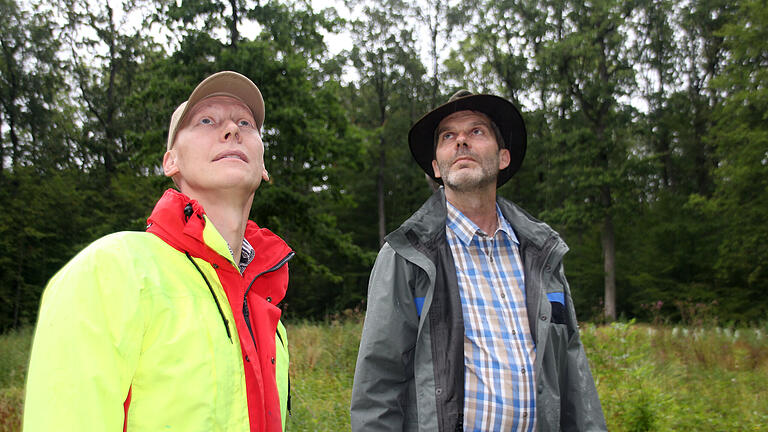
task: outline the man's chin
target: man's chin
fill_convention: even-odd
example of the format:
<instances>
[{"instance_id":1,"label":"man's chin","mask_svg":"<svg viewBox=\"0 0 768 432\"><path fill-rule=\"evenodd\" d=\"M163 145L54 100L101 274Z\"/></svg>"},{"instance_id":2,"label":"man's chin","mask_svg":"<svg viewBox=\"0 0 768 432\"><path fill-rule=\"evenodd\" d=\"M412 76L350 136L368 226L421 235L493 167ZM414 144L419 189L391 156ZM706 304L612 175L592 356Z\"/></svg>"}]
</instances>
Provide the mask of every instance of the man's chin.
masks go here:
<instances>
[{"instance_id":1,"label":"man's chin","mask_svg":"<svg viewBox=\"0 0 768 432\"><path fill-rule=\"evenodd\" d=\"M460 170L462 171L449 173L449 174L444 180L446 187L461 192L468 192L477 190L487 186L488 184L495 183L495 179L487 178L480 173L474 171L464 170Z\"/></svg>"},{"instance_id":2,"label":"man's chin","mask_svg":"<svg viewBox=\"0 0 768 432\"><path fill-rule=\"evenodd\" d=\"M445 180L446 186L450 188L458 191L473 190L479 186L481 182L479 176L473 175L470 173L456 173L458 174L449 175Z\"/></svg>"}]
</instances>

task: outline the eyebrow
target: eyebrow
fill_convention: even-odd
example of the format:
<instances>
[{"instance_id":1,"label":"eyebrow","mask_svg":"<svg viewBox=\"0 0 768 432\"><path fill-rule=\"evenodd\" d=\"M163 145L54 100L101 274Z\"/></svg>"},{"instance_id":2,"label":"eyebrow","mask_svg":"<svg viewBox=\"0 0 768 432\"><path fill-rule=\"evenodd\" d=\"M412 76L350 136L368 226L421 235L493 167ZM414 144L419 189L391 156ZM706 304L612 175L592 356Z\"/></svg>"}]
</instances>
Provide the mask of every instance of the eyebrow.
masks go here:
<instances>
[{"instance_id":1,"label":"eyebrow","mask_svg":"<svg viewBox=\"0 0 768 432\"><path fill-rule=\"evenodd\" d=\"M479 126L483 126L490 129L490 125L486 122L478 120L473 122L469 124L470 127ZM449 128L444 126L440 126L436 131L437 136L441 135L444 131L449 130Z\"/></svg>"},{"instance_id":2,"label":"eyebrow","mask_svg":"<svg viewBox=\"0 0 768 432\"><path fill-rule=\"evenodd\" d=\"M196 106L189 112L188 117L192 118L207 110L212 110L215 112L219 112L223 110L223 106L218 104L208 104L206 105L200 105ZM242 115L246 114L251 117L255 119L255 118L249 108L246 106L238 104L233 104L238 110L237 114Z\"/></svg>"}]
</instances>

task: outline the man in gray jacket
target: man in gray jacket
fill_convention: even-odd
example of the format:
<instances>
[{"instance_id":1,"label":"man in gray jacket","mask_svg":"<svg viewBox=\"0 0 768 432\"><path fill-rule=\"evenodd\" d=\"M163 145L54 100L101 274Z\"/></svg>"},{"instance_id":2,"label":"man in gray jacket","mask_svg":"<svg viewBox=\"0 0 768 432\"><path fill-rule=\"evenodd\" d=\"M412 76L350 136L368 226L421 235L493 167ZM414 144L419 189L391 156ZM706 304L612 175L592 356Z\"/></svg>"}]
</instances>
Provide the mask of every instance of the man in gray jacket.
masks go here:
<instances>
[{"instance_id":1,"label":"man in gray jacket","mask_svg":"<svg viewBox=\"0 0 768 432\"><path fill-rule=\"evenodd\" d=\"M509 101L492 95L475 95L461 90L443 105L426 114L410 129L409 144L415 160L430 177L444 185L409 219L387 237L370 275L367 311L355 373L351 407L352 431L604 431L606 427L599 399L578 332L577 321L561 261L568 248L556 232L509 201L496 196L496 190L519 169L526 151L526 132L521 114Z\"/></svg>"}]
</instances>

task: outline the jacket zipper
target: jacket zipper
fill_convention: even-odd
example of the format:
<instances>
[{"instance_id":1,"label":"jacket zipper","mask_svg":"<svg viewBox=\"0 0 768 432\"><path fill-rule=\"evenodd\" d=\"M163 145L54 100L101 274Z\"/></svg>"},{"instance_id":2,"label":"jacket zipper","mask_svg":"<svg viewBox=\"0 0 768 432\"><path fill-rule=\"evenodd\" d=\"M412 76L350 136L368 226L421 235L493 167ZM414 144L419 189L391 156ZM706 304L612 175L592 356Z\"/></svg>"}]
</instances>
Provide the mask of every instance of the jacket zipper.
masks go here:
<instances>
[{"instance_id":1,"label":"jacket zipper","mask_svg":"<svg viewBox=\"0 0 768 432\"><path fill-rule=\"evenodd\" d=\"M295 256L295 252L291 251L282 259L272 267L256 275L253 279L244 293L243 304L243 315L251 337L254 344L254 348L258 350L249 317L249 311L247 303L247 296L252 286L259 277L265 274L276 271L284 265ZM287 410L290 415L291 409L290 380L290 376L288 379ZM280 336L279 332L276 332L277 336L284 345L284 342Z\"/></svg>"},{"instance_id":2,"label":"jacket zipper","mask_svg":"<svg viewBox=\"0 0 768 432\"><path fill-rule=\"evenodd\" d=\"M277 270L287 263L295 254L292 250L282 259L276 264L272 267L256 275L251 282L246 290L244 294L243 303L243 313L245 320L247 326L255 348L256 348L256 343L251 324L249 318L249 312L247 302L247 296L252 286L259 277L265 274L273 272Z\"/></svg>"}]
</instances>

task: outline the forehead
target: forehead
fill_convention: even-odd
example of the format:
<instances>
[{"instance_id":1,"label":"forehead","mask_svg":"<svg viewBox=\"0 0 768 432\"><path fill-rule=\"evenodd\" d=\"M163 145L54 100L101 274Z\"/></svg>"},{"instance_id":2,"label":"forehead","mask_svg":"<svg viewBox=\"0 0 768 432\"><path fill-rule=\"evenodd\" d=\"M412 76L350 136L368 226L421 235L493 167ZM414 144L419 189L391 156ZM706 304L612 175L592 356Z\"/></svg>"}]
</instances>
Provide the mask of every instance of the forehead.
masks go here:
<instances>
[{"instance_id":1,"label":"forehead","mask_svg":"<svg viewBox=\"0 0 768 432\"><path fill-rule=\"evenodd\" d=\"M216 95L198 101L189 111L188 116L192 116L201 111L209 109L233 109L239 111L243 111L252 116L251 111L245 103L235 97L223 95Z\"/></svg>"},{"instance_id":2,"label":"forehead","mask_svg":"<svg viewBox=\"0 0 768 432\"><path fill-rule=\"evenodd\" d=\"M490 120L488 116L481 112L468 110L463 110L451 114L442 119L437 128L438 131L448 126L464 123L479 124L490 126Z\"/></svg>"}]
</instances>

